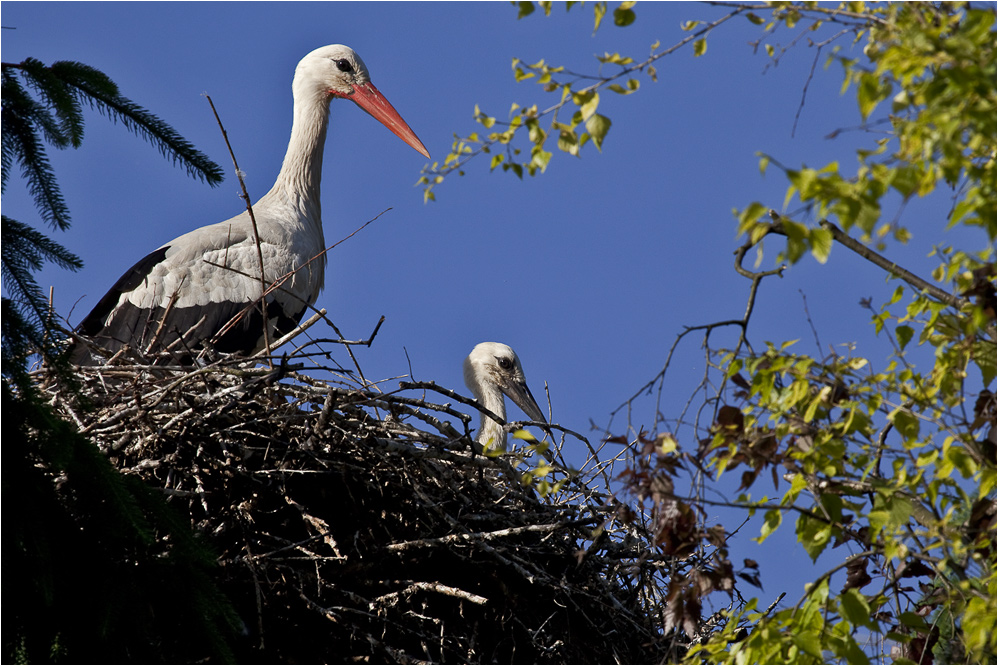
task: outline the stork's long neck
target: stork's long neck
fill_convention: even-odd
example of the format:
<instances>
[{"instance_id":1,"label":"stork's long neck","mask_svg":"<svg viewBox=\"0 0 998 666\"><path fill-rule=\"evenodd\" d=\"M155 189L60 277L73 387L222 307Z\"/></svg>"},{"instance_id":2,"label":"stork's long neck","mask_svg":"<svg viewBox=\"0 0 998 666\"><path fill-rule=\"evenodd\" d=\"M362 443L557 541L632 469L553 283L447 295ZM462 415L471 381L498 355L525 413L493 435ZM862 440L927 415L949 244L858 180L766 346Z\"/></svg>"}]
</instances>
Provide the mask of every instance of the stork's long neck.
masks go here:
<instances>
[{"instance_id":1,"label":"stork's long neck","mask_svg":"<svg viewBox=\"0 0 998 666\"><path fill-rule=\"evenodd\" d=\"M296 88L294 92L294 115L291 136L281 170L272 189L261 201L269 204L295 207L304 219L317 226L317 232L321 234L320 188L323 154L329 118L329 95L315 90L300 90Z\"/></svg>"},{"instance_id":2,"label":"stork's long neck","mask_svg":"<svg viewBox=\"0 0 998 666\"><path fill-rule=\"evenodd\" d=\"M477 442L494 450L505 448L506 440L506 432L498 422L482 413ZM496 385L489 383L479 384L476 397L483 406L505 421L506 417L505 401L502 393Z\"/></svg>"}]
</instances>

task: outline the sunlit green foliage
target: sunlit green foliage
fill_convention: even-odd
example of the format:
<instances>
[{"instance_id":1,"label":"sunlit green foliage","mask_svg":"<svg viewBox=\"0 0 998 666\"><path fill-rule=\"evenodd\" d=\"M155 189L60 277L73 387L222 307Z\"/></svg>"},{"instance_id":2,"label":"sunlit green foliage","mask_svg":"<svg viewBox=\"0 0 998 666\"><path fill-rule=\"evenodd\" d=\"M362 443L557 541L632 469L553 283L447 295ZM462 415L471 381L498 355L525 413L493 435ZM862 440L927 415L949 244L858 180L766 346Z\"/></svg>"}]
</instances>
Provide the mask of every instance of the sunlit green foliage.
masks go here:
<instances>
[{"instance_id":1,"label":"sunlit green foliage","mask_svg":"<svg viewBox=\"0 0 998 666\"><path fill-rule=\"evenodd\" d=\"M597 112L602 89L624 96L638 91L641 83L639 75L656 82L657 74L653 62L692 42L698 56L707 50L703 35L735 14L703 26L691 25L692 34L680 43L663 50L657 42L651 46L651 55L641 61L615 53L596 57L601 66L599 76L581 75L541 61L529 65L514 57L512 67L515 81L539 84L543 91L558 97L551 106L542 110L536 105L524 106L514 103L504 119L489 115L476 106L472 118L489 132L482 135L476 132L463 137L455 137L451 151L441 164L436 162L424 169L418 184L423 187L425 201L435 200L434 188L450 174L463 174L462 167L471 159L483 154L491 155L490 169L499 168L520 178L525 174L532 176L545 172L553 153L548 149L552 142L561 151L578 157L587 143L591 143L599 152L612 127L611 118ZM623 2L613 10L614 25L624 27L636 21L635 2ZM608 10L606 2L594 4L594 31L598 30ZM536 10L534 3L522 2L518 4L519 18L528 16ZM551 12L551 3L538 3L548 16Z\"/></svg>"}]
</instances>

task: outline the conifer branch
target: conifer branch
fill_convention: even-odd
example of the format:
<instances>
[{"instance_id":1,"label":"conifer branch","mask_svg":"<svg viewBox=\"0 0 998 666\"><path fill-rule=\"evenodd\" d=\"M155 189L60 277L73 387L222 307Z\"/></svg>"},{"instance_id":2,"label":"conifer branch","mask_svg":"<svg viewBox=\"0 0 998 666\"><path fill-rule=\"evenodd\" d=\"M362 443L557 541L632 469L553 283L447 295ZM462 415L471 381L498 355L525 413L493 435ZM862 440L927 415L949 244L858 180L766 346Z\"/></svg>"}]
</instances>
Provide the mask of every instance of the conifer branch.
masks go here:
<instances>
[{"instance_id":1,"label":"conifer branch","mask_svg":"<svg viewBox=\"0 0 998 666\"><path fill-rule=\"evenodd\" d=\"M69 86L76 89L78 98L115 122L119 122L127 129L151 143L165 156L182 165L189 174L202 180L212 186L219 184L224 178L222 169L180 135L170 126L152 113L120 94L117 86L102 72L81 63L63 61L52 64L51 70Z\"/></svg>"}]
</instances>

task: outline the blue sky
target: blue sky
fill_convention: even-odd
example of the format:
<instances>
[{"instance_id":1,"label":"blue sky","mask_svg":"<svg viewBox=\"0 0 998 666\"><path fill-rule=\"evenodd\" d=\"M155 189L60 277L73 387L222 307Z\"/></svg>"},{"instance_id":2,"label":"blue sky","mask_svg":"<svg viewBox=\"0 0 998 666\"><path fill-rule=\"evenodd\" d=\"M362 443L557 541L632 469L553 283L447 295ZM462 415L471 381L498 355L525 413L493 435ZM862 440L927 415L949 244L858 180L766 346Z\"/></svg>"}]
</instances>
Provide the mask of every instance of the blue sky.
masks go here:
<instances>
[{"instance_id":1,"label":"blue sky","mask_svg":"<svg viewBox=\"0 0 998 666\"><path fill-rule=\"evenodd\" d=\"M610 413L657 373L682 327L742 317L749 283L731 269L737 242L732 210L756 200L780 208L787 183L775 168L761 177L755 151L765 151L791 167L839 161L851 172L856 144L871 140L852 132L828 141L830 131L860 123L852 95L840 96L840 73L819 64L793 137L791 133L815 51L802 43L773 65L748 44L761 34L742 18L715 32L700 59L686 48L657 62L658 83L641 76L641 91L626 98L604 92L599 111L614 121L600 154L587 145L581 160L556 152L545 175L521 181L477 161L436 189L437 203L425 204L415 183L426 160L351 103L334 101L323 174L323 214L328 245L390 208L379 220L332 252L320 305L348 338L366 338L382 314L387 318L373 347L356 351L367 378L393 378L408 374L465 392L460 363L476 342L504 341L517 351L539 404L548 384L555 421L599 440L588 424L608 425ZM614 52L641 57L656 40L667 46L683 39L682 21L720 17L721 9L684 3L637 4L637 23L623 30L608 22L593 36L591 7L519 20L509 3L2 3L2 60L77 60L102 70L133 100L156 113L226 169L226 181L214 190L190 178L139 139L91 111L82 149L49 154L75 223L69 232L55 236L87 264L78 274L48 268L38 282L54 288L56 308L76 324L127 267L150 250L195 227L227 219L244 209L225 146L203 92L212 95L255 200L269 189L281 165L291 126L291 78L298 59L319 46L339 42L353 47L366 61L374 82L420 137L435 160L444 160L455 134L482 130L472 119L474 106L503 119L512 102L544 108L556 100L531 83L514 83L510 58L562 64L579 73L596 71L595 53ZM855 343L856 353L878 363L890 353L885 341L874 339L859 299L883 303L896 285L871 266L839 247L825 266L808 259L763 284L750 332L753 343L799 339L802 352L819 353L804 310L804 296L825 355L832 344ZM761 548L749 540L758 534L759 518L740 530L731 555L761 562L764 606L782 590L795 602L814 573L787 525ZM928 277L932 245L948 239L939 235L949 202L945 193L905 213L915 238L888 251L896 262ZM699 337L688 337L674 359L661 406L668 419L681 411L705 371ZM12 177L3 201L4 214L28 223L37 219L22 184ZM651 424L655 402L650 398L635 403L631 425ZM733 330L711 338L716 347L734 341ZM710 513L709 519L736 528L733 516ZM772 485L760 479L753 493L774 495ZM771 267L778 246L771 242L764 267ZM611 422L615 434L625 433L625 417ZM684 448L695 447L687 428Z\"/></svg>"}]
</instances>

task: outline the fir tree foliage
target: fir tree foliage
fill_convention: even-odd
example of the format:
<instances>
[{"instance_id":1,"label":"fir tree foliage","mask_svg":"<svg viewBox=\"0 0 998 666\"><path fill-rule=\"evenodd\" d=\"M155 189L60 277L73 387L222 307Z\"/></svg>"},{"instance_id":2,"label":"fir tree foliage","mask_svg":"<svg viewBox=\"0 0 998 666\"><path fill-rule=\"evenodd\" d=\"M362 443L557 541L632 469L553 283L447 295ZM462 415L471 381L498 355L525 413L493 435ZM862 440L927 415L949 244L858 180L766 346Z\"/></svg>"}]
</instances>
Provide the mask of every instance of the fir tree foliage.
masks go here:
<instances>
[{"instance_id":1,"label":"fir tree foliage","mask_svg":"<svg viewBox=\"0 0 998 666\"><path fill-rule=\"evenodd\" d=\"M232 661L228 643L239 622L211 578L215 556L154 490L135 478L125 478L114 469L98 448L46 405L28 372L28 358L38 353L66 379L72 379L60 361L54 318L34 275L47 261L72 271L83 267L78 257L40 231L6 215L2 217L2 275L7 295L2 299L3 425L5 452L3 502L17 509L6 516L3 556L5 567L4 661L10 663L49 662L85 663ZM46 144L61 149L80 146L84 133L84 107L90 107L142 137L194 176L214 186L222 180L222 170L159 118L123 96L107 75L80 63L60 62L47 66L32 58L19 63L2 65L2 187L4 193L13 168L19 169L42 220L52 229L66 230L71 216L46 153Z\"/></svg>"},{"instance_id":2,"label":"fir tree foliage","mask_svg":"<svg viewBox=\"0 0 998 666\"><path fill-rule=\"evenodd\" d=\"M6 516L3 556L8 574L3 594L8 610L3 620L4 663L184 663L208 658L214 661L233 662L229 642L241 625L211 577L216 557L157 492L137 478L121 475L94 444L38 401L36 393L16 395L5 382L3 394L4 429L7 451L3 490L5 502L20 507Z\"/></svg>"},{"instance_id":3,"label":"fir tree foliage","mask_svg":"<svg viewBox=\"0 0 998 666\"><path fill-rule=\"evenodd\" d=\"M5 191L11 166L16 162L21 169L43 220L55 228L68 228L69 214L44 150L43 140L57 148L80 147L84 134L83 105L88 106L146 140L191 175L213 186L222 182L223 171L161 119L121 94L116 84L102 72L81 63L63 61L47 66L35 59L29 57L20 64L3 64L3 186ZM37 95L37 100L29 93L29 89Z\"/></svg>"},{"instance_id":4,"label":"fir tree foliage","mask_svg":"<svg viewBox=\"0 0 998 666\"><path fill-rule=\"evenodd\" d=\"M2 239L3 255L2 274L5 287L11 297L2 300L2 326L3 342L2 359L5 375L23 373L25 359L36 350L45 349L51 339L46 333L51 327L51 315L41 289L32 274L41 269L44 262L49 261L69 270L77 270L83 265L79 259L59 244L33 228L3 215L2 220Z\"/></svg>"},{"instance_id":5,"label":"fir tree foliage","mask_svg":"<svg viewBox=\"0 0 998 666\"><path fill-rule=\"evenodd\" d=\"M16 64L4 63L2 67L2 190L5 194L12 168L18 168L34 201L41 219L53 229L64 230L70 226L70 214L46 152L46 143L59 149L80 147L84 134L84 106L93 109L147 141L193 176L213 186L221 182L223 176L221 168L200 152L164 121L121 94L116 84L102 72L81 63L63 61L47 66L33 57ZM3 301L3 352L4 376L22 373L27 352L33 349L52 359L54 337L46 334L53 324L45 299L32 274L48 261L73 271L83 266L79 258L28 225L3 216L2 275L10 296Z\"/></svg>"}]
</instances>

